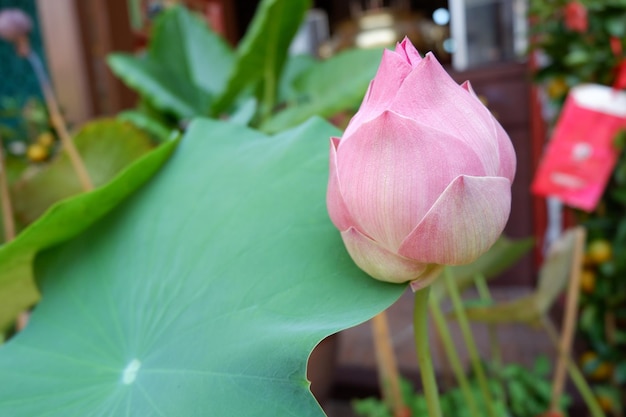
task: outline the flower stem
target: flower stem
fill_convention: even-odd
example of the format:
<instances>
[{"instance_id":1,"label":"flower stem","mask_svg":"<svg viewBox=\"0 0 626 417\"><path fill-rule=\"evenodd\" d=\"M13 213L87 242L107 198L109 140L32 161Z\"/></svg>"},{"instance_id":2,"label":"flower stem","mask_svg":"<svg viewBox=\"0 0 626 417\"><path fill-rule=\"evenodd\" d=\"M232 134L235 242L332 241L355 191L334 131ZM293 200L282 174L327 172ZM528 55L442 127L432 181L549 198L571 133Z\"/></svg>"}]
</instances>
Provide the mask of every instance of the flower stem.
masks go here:
<instances>
[{"instance_id":1,"label":"flower stem","mask_svg":"<svg viewBox=\"0 0 626 417\"><path fill-rule=\"evenodd\" d=\"M439 394L432 361L432 357L430 352L428 326L428 300L430 289L429 285L415 293L413 321L415 342L420 373L428 410L429 417L442 417L439 401Z\"/></svg>"},{"instance_id":2,"label":"flower stem","mask_svg":"<svg viewBox=\"0 0 626 417\"><path fill-rule=\"evenodd\" d=\"M468 407L471 417L481 417L476 401L472 393L468 379L464 371L460 358L456 349L450 332L447 326L446 320L440 306L439 302L436 298L431 296L429 303L430 305L430 311L432 316L447 358L454 373L465 402Z\"/></svg>"},{"instance_id":3,"label":"flower stem","mask_svg":"<svg viewBox=\"0 0 626 417\"><path fill-rule=\"evenodd\" d=\"M393 410L393 415L398 417L407 415L407 407L403 399L400 384L400 377L395 356L391 342L390 334L386 312L384 311L376 315L372 320L373 334L380 384L384 399L390 409Z\"/></svg>"},{"instance_id":4,"label":"flower stem","mask_svg":"<svg viewBox=\"0 0 626 417\"><path fill-rule=\"evenodd\" d=\"M29 50L26 56L34 71L39 82L50 117L51 123L58 134L63 147L67 154L84 191L91 191L94 187L85 165L70 136L63 118L53 91L40 59L36 52Z\"/></svg>"},{"instance_id":5,"label":"flower stem","mask_svg":"<svg viewBox=\"0 0 626 417\"><path fill-rule=\"evenodd\" d=\"M449 296L450 296L458 321L460 329L464 339L469 355L473 371L476 375L485 403L489 417L498 417L494 407L494 402L489 387L487 378L483 367L481 363L477 347L471 331L470 325L463 306L462 301L451 271L449 268L444 268L444 278Z\"/></svg>"},{"instance_id":6,"label":"flower stem","mask_svg":"<svg viewBox=\"0 0 626 417\"><path fill-rule=\"evenodd\" d=\"M497 326L490 322L487 326L488 330L490 347L490 353L492 357L491 363L492 362L497 381L499 385L501 394L500 400L504 403L506 403L506 392L502 378L502 363L503 363L501 347L498 338ZM487 281L484 275L479 273L474 276L474 283L479 295L481 301L485 301L491 303L493 302L493 298L488 286Z\"/></svg>"},{"instance_id":7,"label":"flower stem","mask_svg":"<svg viewBox=\"0 0 626 417\"><path fill-rule=\"evenodd\" d=\"M490 352L492 356L492 360L499 372L502 365L502 354L497 335L497 327L493 324L488 324L488 330L490 342ZM474 277L474 283L479 295L481 301L493 302L493 298L490 291L485 278L483 274L476 274Z\"/></svg>"}]
</instances>

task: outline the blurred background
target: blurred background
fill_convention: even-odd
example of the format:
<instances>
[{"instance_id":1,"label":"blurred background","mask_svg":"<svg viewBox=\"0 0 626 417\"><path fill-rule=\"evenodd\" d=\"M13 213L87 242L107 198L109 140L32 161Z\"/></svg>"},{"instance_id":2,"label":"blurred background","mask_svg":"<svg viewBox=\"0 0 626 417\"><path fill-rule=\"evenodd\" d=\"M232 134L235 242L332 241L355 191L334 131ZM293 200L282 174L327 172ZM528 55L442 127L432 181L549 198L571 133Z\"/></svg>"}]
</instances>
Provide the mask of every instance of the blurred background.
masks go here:
<instances>
[{"instance_id":1,"label":"blurred background","mask_svg":"<svg viewBox=\"0 0 626 417\"><path fill-rule=\"evenodd\" d=\"M575 354L587 377L597 385L595 393L608 415L622 416L626 380L624 275L626 254L626 232L616 236L614 231L624 218L624 197L618 207L605 198L595 213L582 214L530 193L531 185L544 148L570 89L586 81L616 86L626 33L626 4L617 0L598 1L476 0L315 0L288 51L292 56L307 55L317 60L329 59L346 50L391 47L407 35L422 54L432 51L457 83L470 80L475 92L509 134L517 153L517 172L514 184L511 216L504 234L515 240L530 238L535 243L489 283L495 301L508 301L531 295L541 281L541 266L551 237L546 232L557 225L557 230L583 223L590 228L586 264L577 266L584 274ZM245 0L0 0L0 10L18 6L32 18L31 47L43 58L66 121L72 130L97 117L112 116L136 106L141 97L111 71L106 58L113 53L142 53L151 42L153 23L165 10L180 4L197 14L232 47L236 47L253 20L259 1ZM379 395L378 378L370 325L366 323L323 342L313 355L310 369L314 391L331 417L350 416L383 417L387 414L376 414L377 404L364 404L359 412L352 399ZM27 153L34 141L43 142L42 134L51 130L37 79L25 60L16 55L12 44L0 41L0 134L9 144L9 152L15 156L26 155L32 162L46 162L48 154ZM499 333L504 362L535 369L537 374L527 374L517 368L509 372L521 389L531 390L534 381L544 377L544 361L551 363L557 355L546 333L513 323ZM406 379L419 384L411 332L411 295L392 307L388 313L399 369ZM473 327L482 355L489 356L489 333L477 323ZM610 183L607 191L625 189L626 164L620 163L615 170L623 176ZM588 415L570 384L572 417ZM565 308L562 293L548 313L558 322ZM436 360L436 369L443 379L451 377L444 360ZM593 241L603 241L604 253L597 254ZM452 328L455 342L462 344L459 328ZM618 294L617 301L608 305L606 301L610 294ZM531 414L519 414L515 417L539 417Z\"/></svg>"}]
</instances>

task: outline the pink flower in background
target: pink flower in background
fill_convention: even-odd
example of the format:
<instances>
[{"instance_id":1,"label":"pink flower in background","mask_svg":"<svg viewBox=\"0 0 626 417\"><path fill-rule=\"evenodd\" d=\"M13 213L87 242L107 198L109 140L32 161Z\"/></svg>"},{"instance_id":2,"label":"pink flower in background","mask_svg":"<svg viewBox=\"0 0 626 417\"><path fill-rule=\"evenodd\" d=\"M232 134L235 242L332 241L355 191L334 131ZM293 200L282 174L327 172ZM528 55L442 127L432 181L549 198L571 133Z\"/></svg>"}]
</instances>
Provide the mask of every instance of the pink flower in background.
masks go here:
<instances>
[{"instance_id":1,"label":"pink flower in background","mask_svg":"<svg viewBox=\"0 0 626 417\"><path fill-rule=\"evenodd\" d=\"M371 83L362 105L350 122L342 138L331 138L330 173L327 197L328 210L332 221L339 230L349 253L359 267L376 279L398 283L411 281L414 289L427 285L438 275L442 265L457 265L471 262L491 247L503 230L510 212L511 189L516 163L513 147L507 134L475 95L468 82L460 86L453 81L431 53L422 59L411 43L406 38L394 51L386 50L376 76Z\"/></svg>"},{"instance_id":2,"label":"pink flower in background","mask_svg":"<svg viewBox=\"0 0 626 417\"><path fill-rule=\"evenodd\" d=\"M586 32L588 28L588 21L587 10L585 6L581 3L577 1L571 1L566 5L564 9L564 13L565 25L569 30L582 33Z\"/></svg>"}]
</instances>

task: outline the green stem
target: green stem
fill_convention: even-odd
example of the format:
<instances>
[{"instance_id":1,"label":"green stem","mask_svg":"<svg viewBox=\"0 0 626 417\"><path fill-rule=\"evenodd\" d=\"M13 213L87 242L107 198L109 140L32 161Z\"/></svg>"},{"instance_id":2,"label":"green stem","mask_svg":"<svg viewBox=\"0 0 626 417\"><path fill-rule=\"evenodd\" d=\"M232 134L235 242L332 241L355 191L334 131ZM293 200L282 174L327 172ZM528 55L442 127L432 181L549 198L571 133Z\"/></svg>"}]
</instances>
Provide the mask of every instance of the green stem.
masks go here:
<instances>
[{"instance_id":1,"label":"green stem","mask_svg":"<svg viewBox=\"0 0 626 417\"><path fill-rule=\"evenodd\" d=\"M593 417L606 417L592 390L585 380L585 378L579 368L570 360L568 363L568 369L570 377L575 385Z\"/></svg>"},{"instance_id":2,"label":"green stem","mask_svg":"<svg viewBox=\"0 0 626 417\"><path fill-rule=\"evenodd\" d=\"M483 368L475 341L473 337L469 322L458 290L452 274L449 268L444 268L444 280L456 314L460 329L464 339L470 358L472 368L478 380L479 386L483 395L489 417L497 417L492 396L489 387L487 378Z\"/></svg>"},{"instance_id":3,"label":"green stem","mask_svg":"<svg viewBox=\"0 0 626 417\"><path fill-rule=\"evenodd\" d=\"M500 391L504 397L507 393L504 389L503 382L501 378L502 362L503 364L501 347L498 339L497 326L489 322L488 326L488 330L490 346L490 352L492 356L492 361L500 388ZM474 276L474 283L479 295L480 299L489 303L493 302L493 298L488 286L485 276L480 273ZM502 402L506 402L506 398L501 398Z\"/></svg>"},{"instance_id":4,"label":"green stem","mask_svg":"<svg viewBox=\"0 0 626 417\"><path fill-rule=\"evenodd\" d=\"M275 69L271 66L266 66L264 73L264 79L263 94L260 118L260 124L261 124L268 120L272 114L275 104L276 88Z\"/></svg>"},{"instance_id":5,"label":"green stem","mask_svg":"<svg viewBox=\"0 0 626 417\"><path fill-rule=\"evenodd\" d=\"M488 330L490 342L490 352L492 356L492 360L499 372L502 364L502 354L497 335L497 327L493 324L488 324ZM483 274L476 274L474 277L474 282L478 292L479 296L482 301L492 302L493 299L485 278Z\"/></svg>"},{"instance_id":6,"label":"green stem","mask_svg":"<svg viewBox=\"0 0 626 417\"><path fill-rule=\"evenodd\" d=\"M567 364L567 368L571 379L579 392L591 414L594 417L606 417L593 392L579 368L576 365L568 355ZM545 316L542 321L542 324L555 348L560 350L558 333L556 330L554 325L551 320Z\"/></svg>"},{"instance_id":7,"label":"green stem","mask_svg":"<svg viewBox=\"0 0 626 417\"><path fill-rule=\"evenodd\" d=\"M478 292L480 299L487 301L492 301L492 297L485 278L483 274L478 273L474 277L474 283Z\"/></svg>"},{"instance_id":8,"label":"green stem","mask_svg":"<svg viewBox=\"0 0 626 417\"><path fill-rule=\"evenodd\" d=\"M414 311L413 318L415 345L417 353L418 363L428 410L429 417L442 417L439 401L439 394L433 366L429 343L428 320L428 298L430 291L430 286L416 292L414 300Z\"/></svg>"},{"instance_id":9,"label":"green stem","mask_svg":"<svg viewBox=\"0 0 626 417\"><path fill-rule=\"evenodd\" d=\"M450 332L447 326L446 320L440 306L439 302L436 298L431 296L430 301L430 311L443 346L445 353L454 373L465 402L469 409L471 417L481 417L476 401L473 395L469 381L464 371L460 358L456 349Z\"/></svg>"}]
</instances>

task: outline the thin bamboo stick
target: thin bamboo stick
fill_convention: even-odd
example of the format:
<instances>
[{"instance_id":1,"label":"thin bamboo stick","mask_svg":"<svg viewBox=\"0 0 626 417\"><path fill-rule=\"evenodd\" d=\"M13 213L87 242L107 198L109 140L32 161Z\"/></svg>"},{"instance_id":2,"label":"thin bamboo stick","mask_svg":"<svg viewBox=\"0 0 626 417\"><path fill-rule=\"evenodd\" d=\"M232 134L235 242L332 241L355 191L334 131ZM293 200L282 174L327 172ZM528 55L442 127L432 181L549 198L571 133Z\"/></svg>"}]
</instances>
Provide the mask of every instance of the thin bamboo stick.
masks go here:
<instances>
[{"instance_id":1,"label":"thin bamboo stick","mask_svg":"<svg viewBox=\"0 0 626 417\"><path fill-rule=\"evenodd\" d=\"M586 234L585 229L579 228L575 236L574 248L567 294L563 327L559 343L558 356L553 381L550 409L554 411L558 411L561 397L563 392L568 363L569 358L573 341L578 310L578 303L580 290L581 268L583 257L583 253Z\"/></svg>"},{"instance_id":2,"label":"thin bamboo stick","mask_svg":"<svg viewBox=\"0 0 626 417\"><path fill-rule=\"evenodd\" d=\"M570 355L567 356L567 363L568 371L573 382L588 408L592 417L606 417L593 392L579 368L575 364ZM543 317L542 326L546 331L550 340L557 351L560 349L560 341L558 333L553 323L547 317Z\"/></svg>"},{"instance_id":3,"label":"thin bamboo stick","mask_svg":"<svg viewBox=\"0 0 626 417\"><path fill-rule=\"evenodd\" d=\"M16 236L16 232L14 216L14 212L8 185L8 181L6 168L6 164L3 146L0 139L0 194L2 214L2 218L4 230L4 237L5 243L12 241ZM27 325L30 315L29 311L23 311L18 317L16 324L16 330L19 331L23 329Z\"/></svg>"},{"instance_id":4,"label":"thin bamboo stick","mask_svg":"<svg viewBox=\"0 0 626 417\"><path fill-rule=\"evenodd\" d=\"M34 71L39 82L49 114L51 123L59 136L61 143L69 158L75 172L84 191L91 191L94 187L91 179L83 161L69 133L64 119L61 114L57 101L40 59L36 52L29 50L26 56Z\"/></svg>"},{"instance_id":5,"label":"thin bamboo stick","mask_svg":"<svg viewBox=\"0 0 626 417\"><path fill-rule=\"evenodd\" d=\"M404 402L400 385L400 377L397 365L397 362L391 341L390 332L386 312L384 311L376 315L372 320L372 324L373 334L379 377L383 398L393 412L394 417L410 417L410 411Z\"/></svg>"},{"instance_id":6,"label":"thin bamboo stick","mask_svg":"<svg viewBox=\"0 0 626 417\"><path fill-rule=\"evenodd\" d=\"M5 159L3 146L0 139L0 197L2 205L2 218L4 230L4 239L6 243L14 239L16 234L14 216L11 198L9 191Z\"/></svg>"}]
</instances>

